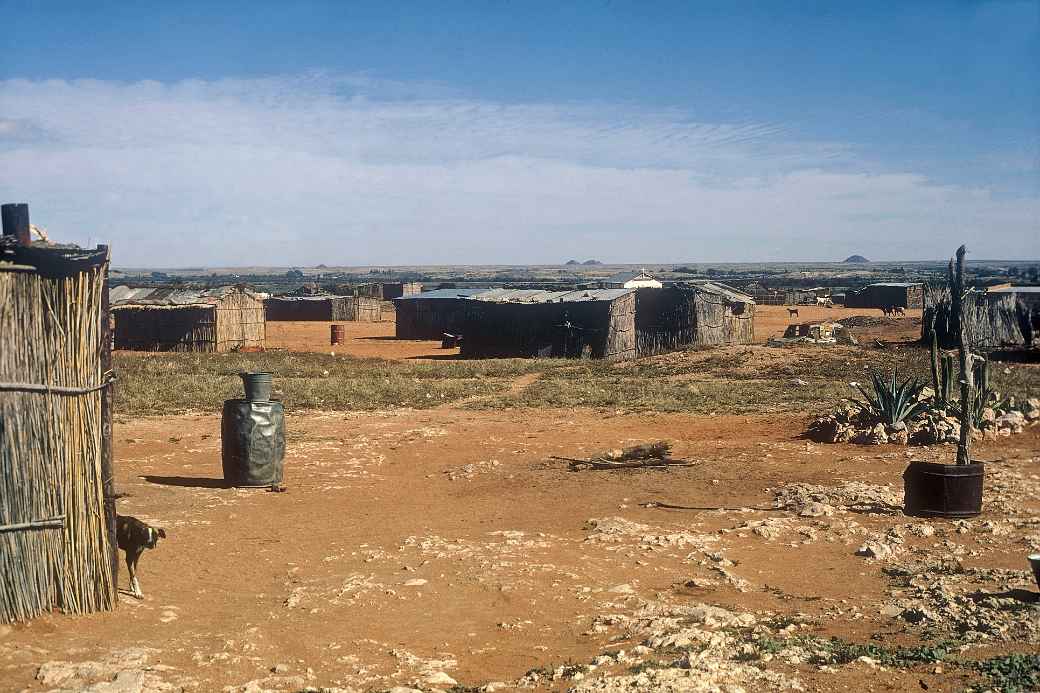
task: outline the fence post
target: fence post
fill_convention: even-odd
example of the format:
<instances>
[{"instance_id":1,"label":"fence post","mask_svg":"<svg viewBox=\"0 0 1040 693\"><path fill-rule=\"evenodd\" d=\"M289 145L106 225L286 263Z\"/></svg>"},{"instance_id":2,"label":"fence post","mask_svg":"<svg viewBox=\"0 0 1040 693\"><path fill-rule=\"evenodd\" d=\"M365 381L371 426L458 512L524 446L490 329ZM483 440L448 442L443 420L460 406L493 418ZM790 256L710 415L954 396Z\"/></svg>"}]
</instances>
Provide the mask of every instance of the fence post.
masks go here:
<instances>
[{"instance_id":1,"label":"fence post","mask_svg":"<svg viewBox=\"0 0 1040 693\"><path fill-rule=\"evenodd\" d=\"M113 606L118 604L118 587L119 565L116 529L116 498L112 449L112 396L114 384L101 390L101 473L106 527L109 543L112 576ZM97 250L106 252L106 260L102 270L104 277L102 285L100 339L101 371L104 378L112 369L112 338L109 290L109 270L111 255L108 245L98 245Z\"/></svg>"},{"instance_id":2,"label":"fence post","mask_svg":"<svg viewBox=\"0 0 1040 693\"><path fill-rule=\"evenodd\" d=\"M9 203L0 205L0 217L2 217L2 228L4 236L14 236L17 240L18 244L22 246L29 246L31 241L28 203Z\"/></svg>"}]
</instances>

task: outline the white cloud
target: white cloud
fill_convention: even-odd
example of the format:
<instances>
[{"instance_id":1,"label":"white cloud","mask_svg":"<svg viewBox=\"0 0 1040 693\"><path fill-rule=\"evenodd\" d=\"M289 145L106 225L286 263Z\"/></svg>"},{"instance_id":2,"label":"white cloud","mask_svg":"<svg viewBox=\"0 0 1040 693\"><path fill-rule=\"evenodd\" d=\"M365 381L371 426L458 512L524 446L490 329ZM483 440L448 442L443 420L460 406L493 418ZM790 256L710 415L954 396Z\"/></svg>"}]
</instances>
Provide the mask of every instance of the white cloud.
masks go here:
<instances>
[{"instance_id":1,"label":"white cloud","mask_svg":"<svg viewBox=\"0 0 1040 693\"><path fill-rule=\"evenodd\" d=\"M0 84L0 186L6 201L29 201L34 220L60 239L112 243L117 264L171 266L558 262L573 257L622 262L837 259L857 251L877 259L941 258L965 241L979 258L1040 257L1040 199L1004 198L987 189L937 184L911 172L884 170L857 148L841 143L811 141L777 123L701 123L680 112L655 112L606 104L507 105L460 98L438 88L311 75L296 79L193 81L172 84L11 80Z\"/></svg>"}]
</instances>

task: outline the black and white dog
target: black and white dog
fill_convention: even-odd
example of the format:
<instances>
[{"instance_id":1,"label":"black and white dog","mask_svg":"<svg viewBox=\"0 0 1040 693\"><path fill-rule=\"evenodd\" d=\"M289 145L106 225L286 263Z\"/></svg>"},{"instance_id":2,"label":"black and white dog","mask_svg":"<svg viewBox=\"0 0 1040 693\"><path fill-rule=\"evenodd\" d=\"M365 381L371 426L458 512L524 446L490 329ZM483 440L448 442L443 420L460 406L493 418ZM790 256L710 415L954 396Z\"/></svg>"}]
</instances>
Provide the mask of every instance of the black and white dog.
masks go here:
<instances>
[{"instance_id":1,"label":"black and white dog","mask_svg":"<svg viewBox=\"0 0 1040 693\"><path fill-rule=\"evenodd\" d=\"M155 528L148 525L134 517L117 515L117 540L118 548L124 550L126 563L129 573L131 594L139 599L144 597L136 574L137 563L144 550L155 548L160 538L166 538L166 532L161 528Z\"/></svg>"}]
</instances>

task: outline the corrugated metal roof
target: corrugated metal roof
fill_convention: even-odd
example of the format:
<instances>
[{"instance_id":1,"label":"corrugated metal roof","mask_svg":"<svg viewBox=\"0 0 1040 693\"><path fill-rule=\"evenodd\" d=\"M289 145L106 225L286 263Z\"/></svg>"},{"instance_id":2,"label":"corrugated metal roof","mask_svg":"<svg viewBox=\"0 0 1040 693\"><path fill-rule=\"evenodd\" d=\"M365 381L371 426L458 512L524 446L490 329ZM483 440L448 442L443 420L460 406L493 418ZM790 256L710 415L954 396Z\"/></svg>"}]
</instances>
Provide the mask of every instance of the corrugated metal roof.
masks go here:
<instances>
[{"instance_id":1,"label":"corrugated metal roof","mask_svg":"<svg viewBox=\"0 0 1040 693\"><path fill-rule=\"evenodd\" d=\"M241 289L231 286L226 286L209 289L145 288L133 288L122 285L110 289L110 302L113 307L132 305L159 305L166 306L211 305L216 303L229 294L239 291L258 298L255 293L247 289Z\"/></svg>"},{"instance_id":2,"label":"corrugated metal roof","mask_svg":"<svg viewBox=\"0 0 1040 693\"><path fill-rule=\"evenodd\" d=\"M995 288L988 289L988 293L1040 293L1040 286L1020 286L1016 287Z\"/></svg>"},{"instance_id":3,"label":"corrugated metal roof","mask_svg":"<svg viewBox=\"0 0 1040 693\"><path fill-rule=\"evenodd\" d=\"M529 290L515 289L493 289L471 296L471 300L500 303L548 303L571 302L604 301L612 301L634 291L634 289L598 289L563 291L549 291L533 289Z\"/></svg>"},{"instance_id":4,"label":"corrugated metal roof","mask_svg":"<svg viewBox=\"0 0 1040 693\"><path fill-rule=\"evenodd\" d=\"M402 301L422 299L443 299L466 298L475 294L488 291L486 288L466 288L462 289L440 289L422 292L422 293L403 296L395 298L392 301Z\"/></svg>"},{"instance_id":5,"label":"corrugated metal roof","mask_svg":"<svg viewBox=\"0 0 1040 693\"><path fill-rule=\"evenodd\" d=\"M868 285L870 287L885 287L908 288L923 285L919 282L879 282Z\"/></svg>"},{"instance_id":6,"label":"corrugated metal roof","mask_svg":"<svg viewBox=\"0 0 1040 693\"><path fill-rule=\"evenodd\" d=\"M268 297L272 300L297 302L298 301L323 301L344 298L354 298L350 297L327 294L321 294L323 295L301 296L291 296L287 295L279 296L274 296Z\"/></svg>"},{"instance_id":7,"label":"corrugated metal roof","mask_svg":"<svg viewBox=\"0 0 1040 693\"><path fill-rule=\"evenodd\" d=\"M731 286L720 282L706 281L683 285L696 290L700 290L720 296L736 302L747 303L755 303L752 296L742 292Z\"/></svg>"}]
</instances>

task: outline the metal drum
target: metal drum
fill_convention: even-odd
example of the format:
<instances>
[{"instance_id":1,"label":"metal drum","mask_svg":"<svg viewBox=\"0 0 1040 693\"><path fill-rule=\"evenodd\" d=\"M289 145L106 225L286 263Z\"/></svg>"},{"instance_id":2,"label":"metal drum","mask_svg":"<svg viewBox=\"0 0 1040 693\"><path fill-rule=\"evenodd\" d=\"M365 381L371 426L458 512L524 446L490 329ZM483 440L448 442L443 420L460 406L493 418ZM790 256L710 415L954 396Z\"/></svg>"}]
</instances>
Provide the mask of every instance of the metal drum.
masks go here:
<instances>
[{"instance_id":1,"label":"metal drum","mask_svg":"<svg viewBox=\"0 0 1040 693\"><path fill-rule=\"evenodd\" d=\"M332 324L330 332L330 345L336 345L345 341L346 335L345 325L339 324Z\"/></svg>"},{"instance_id":2,"label":"metal drum","mask_svg":"<svg viewBox=\"0 0 1040 693\"><path fill-rule=\"evenodd\" d=\"M278 401L252 401L244 399L233 399L224 401L221 426L223 480L230 486L271 486L282 483L285 447L284 412L282 403Z\"/></svg>"}]
</instances>

